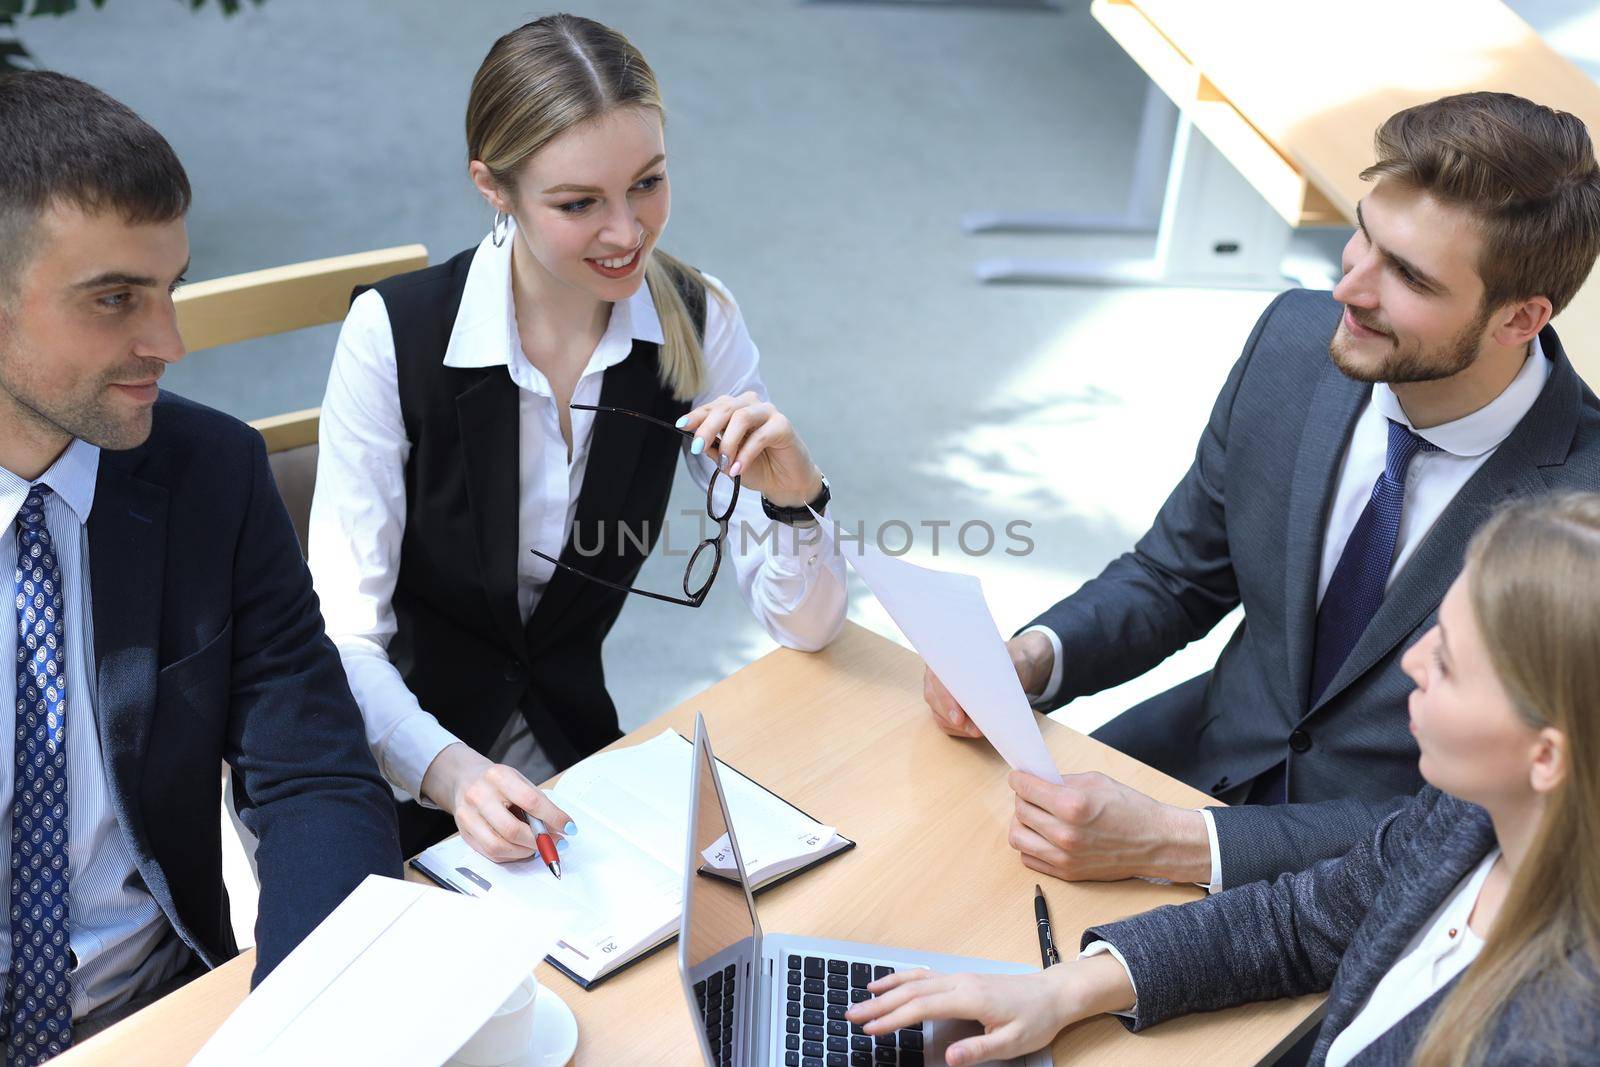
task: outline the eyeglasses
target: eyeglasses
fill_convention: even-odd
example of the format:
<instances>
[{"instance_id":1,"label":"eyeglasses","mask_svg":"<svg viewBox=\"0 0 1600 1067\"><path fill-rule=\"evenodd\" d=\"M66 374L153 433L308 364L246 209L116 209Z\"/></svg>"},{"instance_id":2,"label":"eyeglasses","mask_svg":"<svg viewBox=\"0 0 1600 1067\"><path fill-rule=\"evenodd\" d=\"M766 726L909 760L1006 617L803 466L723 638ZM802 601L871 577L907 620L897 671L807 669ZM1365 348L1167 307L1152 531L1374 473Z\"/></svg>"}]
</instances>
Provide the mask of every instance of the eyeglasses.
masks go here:
<instances>
[{"instance_id":1,"label":"eyeglasses","mask_svg":"<svg viewBox=\"0 0 1600 1067\"><path fill-rule=\"evenodd\" d=\"M701 542L689 558L682 581L684 598L623 585L597 576L534 549L529 550L541 559L581 577L612 589L689 607L699 607L707 596L723 561L723 547L740 490L740 477L727 478L732 486L725 505L719 501L719 481L727 477L715 469L706 490L706 514L718 527L717 533ZM633 417L692 441L694 433L645 414L621 408L573 403L569 409Z\"/></svg>"}]
</instances>

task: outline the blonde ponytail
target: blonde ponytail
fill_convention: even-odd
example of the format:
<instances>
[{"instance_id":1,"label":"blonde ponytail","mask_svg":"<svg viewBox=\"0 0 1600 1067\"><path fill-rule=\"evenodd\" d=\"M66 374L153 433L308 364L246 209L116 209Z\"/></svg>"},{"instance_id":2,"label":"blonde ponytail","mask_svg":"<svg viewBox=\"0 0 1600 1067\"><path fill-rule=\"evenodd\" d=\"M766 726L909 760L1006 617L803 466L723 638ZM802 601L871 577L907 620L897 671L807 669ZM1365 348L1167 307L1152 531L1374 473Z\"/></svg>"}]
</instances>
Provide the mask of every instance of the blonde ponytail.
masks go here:
<instances>
[{"instance_id":1,"label":"blonde ponytail","mask_svg":"<svg viewBox=\"0 0 1600 1067\"><path fill-rule=\"evenodd\" d=\"M646 265L646 281L660 321L664 342L660 349L659 378L677 400L688 401L700 393L706 376L701 337L689 308L684 301L677 281L682 277L704 289L708 300L715 294L721 299L716 289L708 284L701 272L656 248Z\"/></svg>"}]
</instances>

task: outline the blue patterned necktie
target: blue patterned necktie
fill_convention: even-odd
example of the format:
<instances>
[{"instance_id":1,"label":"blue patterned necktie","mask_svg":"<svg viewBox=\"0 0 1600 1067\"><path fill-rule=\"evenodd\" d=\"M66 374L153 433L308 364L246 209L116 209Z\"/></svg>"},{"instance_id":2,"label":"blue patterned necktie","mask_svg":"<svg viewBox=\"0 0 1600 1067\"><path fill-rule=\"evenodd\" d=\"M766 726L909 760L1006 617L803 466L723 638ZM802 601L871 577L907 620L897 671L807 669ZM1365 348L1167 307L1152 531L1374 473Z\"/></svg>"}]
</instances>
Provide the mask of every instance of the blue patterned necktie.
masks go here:
<instances>
[{"instance_id":1,"label":"blue patterned necktie","mask_svg":"<svg viewBox=\"0 0 1600 1067\"><path fill-rule=\"evenodd\" d=\"M1311 697L1313 705L1319 699L1360 638L1383 601L1394 560L1409 466L1417 453L1440 451L1400 423L1389 420L1385 468L1378 478L1367 505L1353 529L1324 594L1317 618L1313 663Z\"/></svg>"},{"instance_id":2,"label":"blue patterned necktie","mask_svg":"<svg viewBox=\"0 0 1600 1067\"><path fill-rule=\"evenodd\" d=\"M12 950L4 1003L7 1067L30 1067L63 1051L71 1044L71 1006L69 993L68 828L65 738L66 691L65 687L61 577L42 507L50 488L34 484L17 516L18 558L14 581L17 629L14 803L11 812L10 929Z\"/></svg>"}]
</instances>

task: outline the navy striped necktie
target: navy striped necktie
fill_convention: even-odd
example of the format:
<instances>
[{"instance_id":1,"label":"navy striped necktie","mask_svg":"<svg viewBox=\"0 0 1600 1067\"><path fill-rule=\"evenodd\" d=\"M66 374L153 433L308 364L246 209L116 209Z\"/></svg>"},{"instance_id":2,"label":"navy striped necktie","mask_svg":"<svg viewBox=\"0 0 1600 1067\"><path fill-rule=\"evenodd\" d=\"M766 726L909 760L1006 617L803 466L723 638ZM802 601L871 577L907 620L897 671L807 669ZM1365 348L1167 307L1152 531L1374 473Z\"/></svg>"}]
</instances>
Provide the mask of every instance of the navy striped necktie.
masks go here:
<instances>
[{"instance_id":1,"label":"navy striped necktie","mask_svg":"<svg viewBox=\"0 0 1600 1067\"><path fill-rule=\"evenodd\" d=\"M1368 503L1351 533L1323 597L1317 618L1312 674L1311 703L1317 702L1368 626L1383 601L1395 557L1408 469L1418 452L1435 452L1440 450L1397 421L1389 420L1385 468L1378 478Z\"/></svg>"}]
</instances>

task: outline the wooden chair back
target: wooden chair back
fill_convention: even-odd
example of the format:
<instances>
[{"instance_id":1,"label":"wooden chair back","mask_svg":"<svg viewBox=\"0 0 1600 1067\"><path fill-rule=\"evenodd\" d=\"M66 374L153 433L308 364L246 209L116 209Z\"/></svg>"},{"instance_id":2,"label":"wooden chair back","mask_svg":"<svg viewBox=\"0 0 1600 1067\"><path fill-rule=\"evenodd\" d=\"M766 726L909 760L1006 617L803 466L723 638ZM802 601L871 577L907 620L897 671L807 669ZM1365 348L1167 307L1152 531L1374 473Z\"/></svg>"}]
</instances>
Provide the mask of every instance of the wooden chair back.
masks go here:
<instances>
[{"instance_id":1,"label":"wooden chair back","mask_svg":"<svg viewBox=\"0 0 1600 1067\"><path fill-rule=\"evenodd\" d=\"M175 296L179 330L190 353L229 344L343 320L354 288L427 265L427 249L421 244L412 244L265 269L186 285ZM319 409L311 408L255 420L251 424L264 436L274 474L304 552L316 470Z\"/></svg>"}]
</instances>

